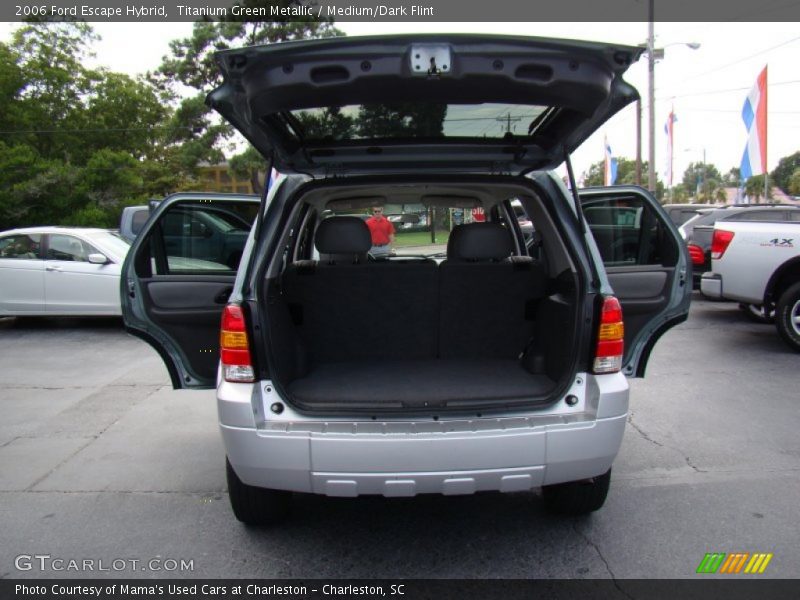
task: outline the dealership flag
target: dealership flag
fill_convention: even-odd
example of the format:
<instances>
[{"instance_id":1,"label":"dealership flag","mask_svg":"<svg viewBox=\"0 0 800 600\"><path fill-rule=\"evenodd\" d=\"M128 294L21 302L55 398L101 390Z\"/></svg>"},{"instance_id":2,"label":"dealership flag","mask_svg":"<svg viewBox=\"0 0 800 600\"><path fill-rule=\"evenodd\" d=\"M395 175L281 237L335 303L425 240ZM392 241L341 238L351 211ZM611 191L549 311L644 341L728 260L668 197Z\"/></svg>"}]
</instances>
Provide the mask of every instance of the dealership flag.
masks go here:
<instances>
[{"instance_id":1,"label":"dealership flag","mask_svg":"<svg viewBox=\"0 0 800 600\"><path fill-rule=\"evenodd\" d=\"M748 139L740 167L741 177L744 181L752 176L767 172L767 69L766 65L757 78L756 83L748 95L743 107L742 116L748 132Z\"/></svg>"},{"instance_id":2,"label":"dealership flag","mask_svg":"<svg viewBox=\"0 0 800 600\"><path fill-rule=\"evenodd\" d=\"M615 184L617 173L617 160L613 157L610 145L608 143L607 138L604 138L605 153L604 172L604 185L610 186Z\"/></svg>"},{"instance_id":3,"label":"dealership flag","mask_svg":"<svg viewBox=\"0 0 800 600\"><path fill-rule=\"evenodd\" d=\"M669 114L665 127L665 132L667 136L667 159L665 171L665 178L667 187L670 188L673 186L673 158L674 136L674 123L678 120L674 113L674 107Z\"/></svg>"}]
</instances>

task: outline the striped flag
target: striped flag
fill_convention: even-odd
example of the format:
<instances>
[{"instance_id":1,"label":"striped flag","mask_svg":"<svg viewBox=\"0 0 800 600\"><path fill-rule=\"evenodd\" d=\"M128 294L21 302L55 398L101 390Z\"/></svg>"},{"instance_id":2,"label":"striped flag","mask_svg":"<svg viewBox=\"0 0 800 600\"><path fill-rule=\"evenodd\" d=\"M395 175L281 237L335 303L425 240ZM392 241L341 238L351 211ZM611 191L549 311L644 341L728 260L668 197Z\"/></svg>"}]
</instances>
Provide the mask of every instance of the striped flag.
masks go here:
<instances>
[{"instance_id":1,"label":"striped flag","mask_svg":"<svg viewBox=\"0 0 800 600\"><path fill-rule=\"evenodd\" d=\"M665 172L666 187L670 189L673 185L673 159L674 137L674 123L678 120L674 113L674 108L672 108L664 128L667 136L667 158Z\"/></svg>"},{"instance_id":2,"label":"striped flag","mask_svg":"<svg viewBox=\"0 0 800 600\"><path fill-rule=\"evenodd\" d=\"M617 177L617 161L612 154L611 148L606 138L604 138L605 153L604 170L604 185L609 186L614 185Z\"/></svg>"},{"instance_id":3,"label":"striped flag","mask_svg":"<svg viewBox=\"0 0 800 600\"><path fill-rule=\"evenodd\" d=\"M757 78L756 83L748 95L742 110L742 117L748 132L748 139L740 167L741 177L744 181L754 175L767 173L767 67L766 65Z\"/></svg>"}]
</instances>

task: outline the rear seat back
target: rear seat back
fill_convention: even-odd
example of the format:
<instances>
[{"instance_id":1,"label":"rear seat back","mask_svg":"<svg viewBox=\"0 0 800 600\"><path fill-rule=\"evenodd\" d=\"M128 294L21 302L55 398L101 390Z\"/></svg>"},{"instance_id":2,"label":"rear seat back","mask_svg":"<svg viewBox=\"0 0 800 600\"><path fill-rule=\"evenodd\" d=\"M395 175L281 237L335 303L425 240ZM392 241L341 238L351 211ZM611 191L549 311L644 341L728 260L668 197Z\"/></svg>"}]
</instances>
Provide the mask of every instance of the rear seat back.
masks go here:
<instances>
[{"instance_id":1,"label":"rear seat back","mask_svg":"<svg viewBox=\"0 0 800 600\"><path fill-rule=\"evenodd\" d=\"M511 256L513 248L511 235L505 227L497 223L473 223L454 227L448 242L447 259L439 267L439 296L440 306L438 355L443 358L517 358L532 338L537 302L546 295L547 280L546 273L541 263L527 257Z\"/></svg>"},{"instance_id":2,"label":"rear seat back","mask_svg":"<svg viewBox=\"0 0 800 600\"><path fill-rule=\"evenodd\" d=\"M358 359L431 358L436 355L437 320L439 315L437 271L433 261L407 262L398 264L366 262L366 255L372 244L366 223L355 217L330 217L321 223L314 239L320 255L320 262L305 261L291 266L285 272L282 285L289 311L312 364Z\"/></svg>"}]
</instances>

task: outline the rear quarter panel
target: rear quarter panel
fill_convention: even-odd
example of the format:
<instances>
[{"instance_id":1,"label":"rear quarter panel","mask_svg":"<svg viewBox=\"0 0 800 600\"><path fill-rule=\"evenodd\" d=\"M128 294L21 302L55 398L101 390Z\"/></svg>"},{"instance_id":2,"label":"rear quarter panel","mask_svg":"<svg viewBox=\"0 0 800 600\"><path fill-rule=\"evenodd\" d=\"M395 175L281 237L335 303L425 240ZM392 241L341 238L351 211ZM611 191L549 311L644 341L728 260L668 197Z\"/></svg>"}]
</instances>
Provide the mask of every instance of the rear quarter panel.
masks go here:
<instances>
[{"instance_id":1,"label":"rear quarter panel","mask_svg":"<svg viewBox=\"0 0 800 600\"><path fill-rule=\"evenodd\" d=\"M738 301L759 304L763 302L767 285L774 271L787 261L800 255L800 223L730 222L717 222L716 229L734 232L734 237L720 259L712 259L712 271L722 277L722 297Z\"/></svg>"}]
</instances>

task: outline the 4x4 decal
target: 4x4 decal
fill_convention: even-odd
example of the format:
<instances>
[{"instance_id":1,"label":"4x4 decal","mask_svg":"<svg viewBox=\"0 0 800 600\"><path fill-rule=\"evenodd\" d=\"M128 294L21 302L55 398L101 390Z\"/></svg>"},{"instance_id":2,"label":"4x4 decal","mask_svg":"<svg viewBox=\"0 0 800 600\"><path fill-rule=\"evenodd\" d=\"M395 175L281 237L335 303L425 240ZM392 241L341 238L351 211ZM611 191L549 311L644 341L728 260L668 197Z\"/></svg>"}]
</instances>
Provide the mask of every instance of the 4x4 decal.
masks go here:
<instances>
[{"instance_id":1,"label":"4x4 decal","mask_svg":"<svg viewBox=\"0 0 800 600\"><path fill-rule=\"evenodd\" d=\"M771 247L794 248L793 238L774 238L766 242L759 245L765 247Z\"/></svg>"}]
</instances>

